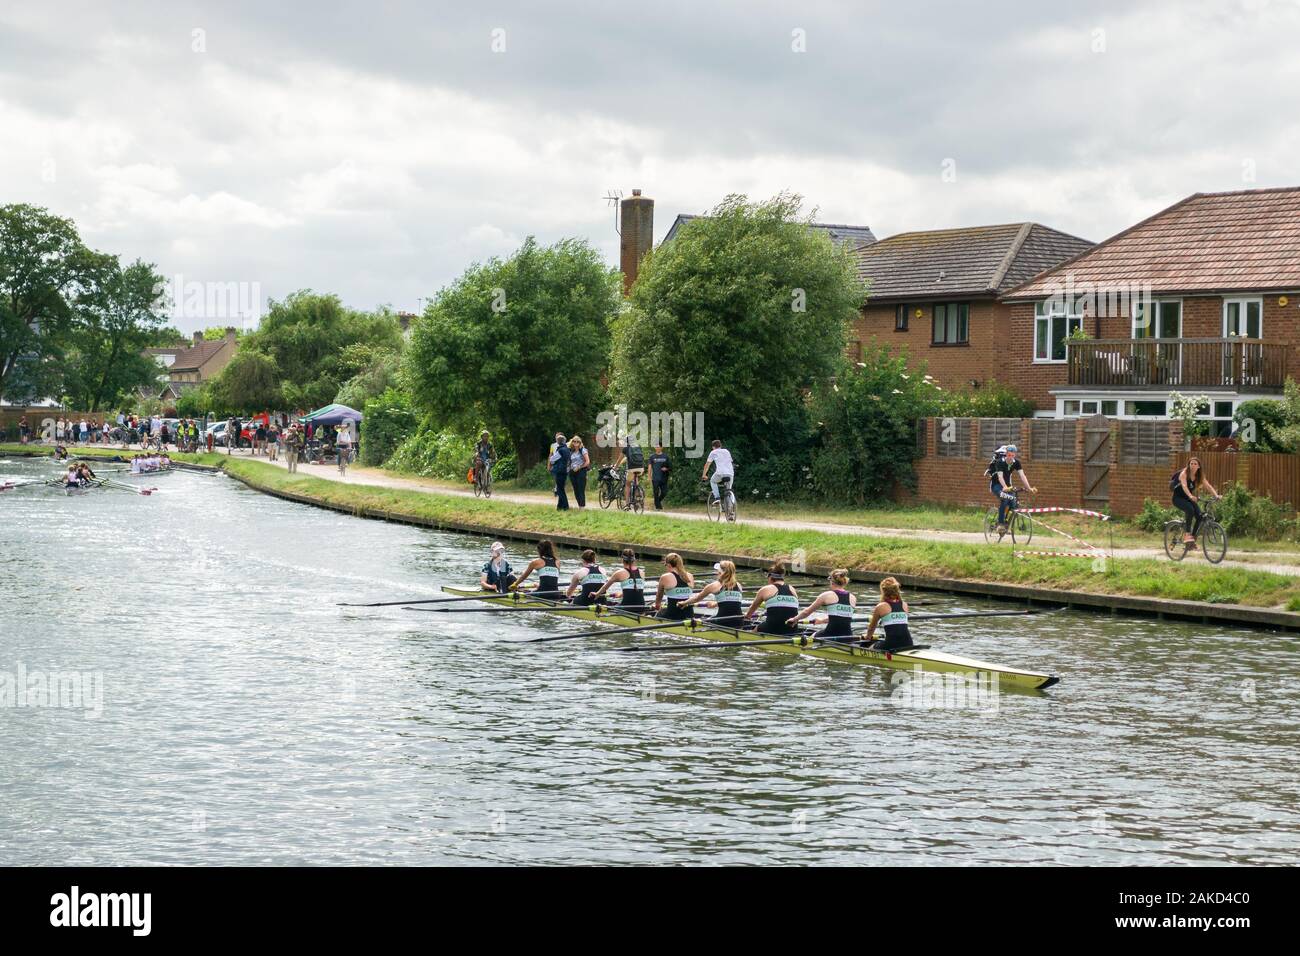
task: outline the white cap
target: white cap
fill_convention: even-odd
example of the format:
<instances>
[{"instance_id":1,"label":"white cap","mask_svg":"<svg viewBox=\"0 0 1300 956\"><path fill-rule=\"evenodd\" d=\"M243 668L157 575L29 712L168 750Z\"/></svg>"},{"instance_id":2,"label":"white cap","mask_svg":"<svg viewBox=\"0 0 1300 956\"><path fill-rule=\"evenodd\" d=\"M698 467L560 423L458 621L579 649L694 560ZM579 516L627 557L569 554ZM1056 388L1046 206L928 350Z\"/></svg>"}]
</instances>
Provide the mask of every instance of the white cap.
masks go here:
<instances>
[{"instance_id":1,"label":"white cap","mask_svg":"<svg viewBox=\"0 0 1300 956\"><path fill-rule=\"evenodd\" d=\"M722 571L721 563L713 563L713 570L718 572Z\"/></svg>"}]
</instances>

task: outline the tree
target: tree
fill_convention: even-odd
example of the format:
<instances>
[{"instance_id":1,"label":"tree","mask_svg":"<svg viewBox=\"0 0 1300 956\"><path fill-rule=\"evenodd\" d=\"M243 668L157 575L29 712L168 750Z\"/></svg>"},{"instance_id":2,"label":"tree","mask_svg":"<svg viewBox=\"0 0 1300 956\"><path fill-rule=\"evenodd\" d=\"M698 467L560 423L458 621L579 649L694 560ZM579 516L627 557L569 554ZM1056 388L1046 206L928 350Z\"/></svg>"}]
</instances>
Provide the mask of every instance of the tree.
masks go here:
<instances>
[{"instance_id":1,"label":"tree","mask_svg":"<svg viewBox=\"0 0 1300 956\"><path fill-rule=\"evenodd\" d=\"M62 388L74 407L95 411L119 404L120 398L142 385L154 383L159 377L159 366L142 352L156 336L164 319L156 289L164 280L151 265L138 260L123 269L115 256L98 254L94 259L94 270L86 273L73 306L74 321L69 332L69 349Z\"/></svg>"},{"instance_id":2,"label":"tree","mask_svg":"<svg viewBox=\"0 0 1300 956\"><path fill-rule=\"evenodd\" d=\"M280 370L274 358L245 346L238 351L212 384L211 398L214 406L221 411L243 414L281 407L282 399Z\"/></svg>"},{"instance_id":3,"label":"tree","mask_svg":"<svg viewBox=\"0 0 1300 956\"><path fill-rule=\"evenodd\" d=\"M866 299L848 251L836 249L824 232L808 228L811 219L800 218L801 198L784 194L762 203L749 203L744 196L731 195L707 215L687 223L672 242L661 245L643 260L627 308L615 322L611 390L618 400L639 411L704 411L709 438L722 437L749 462L790 449L775 423L802 409L807 391L829 379L843 354L848 326Z\"/></svg>"},{"instance_id":4,"label":"tree","mask_svg":"<svg viewBox=\"0 0 1300 956\"><path fill-rule=\"evenodd\" d=\"M440 423L466 433L484 423L507 436L518 455L521 474L541 460L546 442L554 432L592 421L603 390L599 379L609 360L609 321L620 305L620 278L584 240L567 239L543 248L530 236L511 258L474 265L439 294L413 326L406 366L416 408Z\"/></svg>"},{"instance_id":5,"label":"tree","mask_svg":"<svg viewBox=\"0 0 1300 956\"><path fill-rule=\"evenodd\" d=\"M340 389L333 401L361 410L367 402L382 395L388 390L400 386L401 353L366 345L359 345L344 350L343 365L354 359L361 363Z\"/></svg>"},{"instance_id":6,"label":"tree","mask_svg":"<svg viewBox=\"0 0 1300 956\"><path fill-rule=\"evenodd\" d=\"M72 320L72 309L68 299L85 273L95 267L93 256L83 245L73 222L28 204L0 206L0 397L37 398L57 389L58 364Z\"/></svg>"},{"instance_id":7,"label":"tree","mask_svg":"<svg viewBox=\"0 0 1300 956\"><path fill-rule=\"evenodd\" d=\"M280 388L287 406L312 409L332 402L341 385L360 368L348 347L360 345L395 351L401 347L401 328L396 316L387 309L367 313L344 308L337 296L302 290L291 295L281 302L272 301L259 329L242 339L241 349L259 352L272 360L283 376Z\"/></svg>"}]
</instances>

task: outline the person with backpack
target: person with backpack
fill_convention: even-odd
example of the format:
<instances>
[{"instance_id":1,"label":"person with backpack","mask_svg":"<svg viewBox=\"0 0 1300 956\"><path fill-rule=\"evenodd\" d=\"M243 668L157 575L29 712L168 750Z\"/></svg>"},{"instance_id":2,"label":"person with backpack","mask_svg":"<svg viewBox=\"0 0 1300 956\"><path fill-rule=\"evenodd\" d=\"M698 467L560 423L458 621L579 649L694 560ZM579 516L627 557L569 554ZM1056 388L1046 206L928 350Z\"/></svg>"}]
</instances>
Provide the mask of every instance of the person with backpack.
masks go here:
<instances>
[{"instance_id":1,"label":"person with backpack","mask_svg":"<svg viewBox=\"0 0 1300 956\"><path fill-rule=\"evenodd\" d=\"M1025 489L1034 493L1038 490L1031 485L1021 463L1018 459L1018 447L1013 444L998 447L992 460L986 469L985 476L990 479L990 491L998 500L997 533L1001 535L1007 532L1007 511L1017 508L1017 497L1013 485L1012 475L1018 473Z\"/></svg>"},{"instance_id":2,"label":"person with backpack","mask_svg":"<svg viewBox=\"0 0 1300 956\"><path fill-rule=\"evenodd\" d=\"M1203 474L1199 458L1191 457L1186 466L1171 474L1169 485L1172 495L1172 504L1184 513L1185 523L1184 545L1194 545L1204 515L1197 501L1198 488L1203 483L1216 500L1222 497Z\"/></svg>"}]
</instances>

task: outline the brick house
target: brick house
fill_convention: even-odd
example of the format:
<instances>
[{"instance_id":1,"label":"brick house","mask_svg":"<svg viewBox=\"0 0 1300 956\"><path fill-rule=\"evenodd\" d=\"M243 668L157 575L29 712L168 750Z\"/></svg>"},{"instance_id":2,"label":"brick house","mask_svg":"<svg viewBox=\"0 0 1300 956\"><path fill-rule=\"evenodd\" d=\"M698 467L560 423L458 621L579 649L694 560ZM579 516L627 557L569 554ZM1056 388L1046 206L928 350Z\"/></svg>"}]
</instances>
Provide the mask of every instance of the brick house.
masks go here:
<instances>
[{"instance_id":1,"label":"brick house","mask_svg":"<svg viewBox=\"0 0 1300 956\"><path fill-rule=\"evenodd\" d=\"M204 340L202 332L194 332L192 343L187 345L146 349L143 354L154 359L160 367L159 387L153 396L166 400L173 399L188 389L198 387L218 376L238 350L237 329L226 328L223 338L216 340Z\"/></svg>"},{"instance_id":2,"label":"brick house","mask_svg":"<svg viewBox=\"0 0 1300 956\"><path fill-rule=\"evenodd\" d=\"M1171 392L1207 396L1202 417L1211 421L1213 434L1228 434L1236 406L1251 398L1278 397L1288 376L1300 366L1300 187L1194 194L1002 295L1010 315L1013 362L1008 381L1050 417L1102 415L1124 419L1167 418Z\"/></svg>"},{"instance_id":3,"label":"brick house","mask_svg":"<svg viewBox=\"0 0 1300 956\"><path fill-rule=\"evenodd\" d=\"M992 380L1011 383L1010 310L998 296L1091 247L1092 243L1036 223L1029 222L905 233L859 246L855 253L860 277L870 283L869 300L850 331L850 358L861 356L863 345L872 340L891 348L906 348L911 362L924 362L930 375L945 388L977 388Z\"/></svg>"}]
</instances>

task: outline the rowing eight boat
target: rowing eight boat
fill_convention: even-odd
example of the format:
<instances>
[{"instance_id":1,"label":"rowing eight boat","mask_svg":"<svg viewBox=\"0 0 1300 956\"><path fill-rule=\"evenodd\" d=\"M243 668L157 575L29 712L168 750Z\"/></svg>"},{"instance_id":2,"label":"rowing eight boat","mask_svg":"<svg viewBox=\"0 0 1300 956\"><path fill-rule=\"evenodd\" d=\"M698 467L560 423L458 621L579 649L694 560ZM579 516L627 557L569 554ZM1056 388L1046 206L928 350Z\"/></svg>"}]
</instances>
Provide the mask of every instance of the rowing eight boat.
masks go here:
<instances>
[{"instance_id":1,"label":"rowing eight boat","mask_svg":"<svg viewBox=\"0 0 1300 956\"><path fill-rule=\"evenodd\" d=\"M979 675L983 679L996 680L998 685L1026 689L1043 689L1060 682L1057 676L1013 668L932 650L928 648L889 652L873 650L864 646L847 646L808 642L798 635L792 635L789 644L759 645L759 650L806 655L844 663L859 663L899 671ZM495 595L477 589L443 586L443 592L464 597L481 596L486 603L546 607L556 615L579 620L594 620L619 626L631 626L657 622L653 615L598 606L568 606L519 594ZM664 635L669 634L699 637L711 642L743 642L774 635L710 625L704 620L684 621L678 626L658 629L646 634Z\"/></svg>"}]
</instances>

